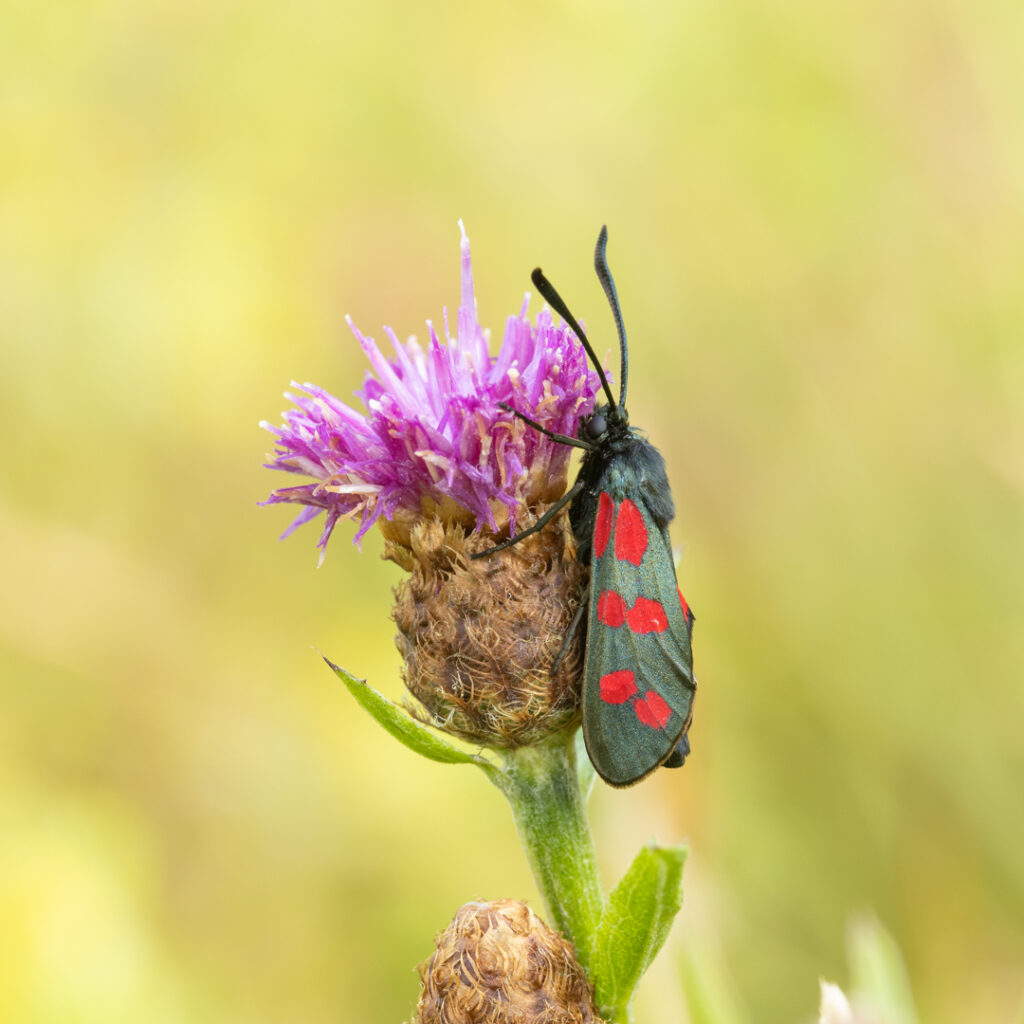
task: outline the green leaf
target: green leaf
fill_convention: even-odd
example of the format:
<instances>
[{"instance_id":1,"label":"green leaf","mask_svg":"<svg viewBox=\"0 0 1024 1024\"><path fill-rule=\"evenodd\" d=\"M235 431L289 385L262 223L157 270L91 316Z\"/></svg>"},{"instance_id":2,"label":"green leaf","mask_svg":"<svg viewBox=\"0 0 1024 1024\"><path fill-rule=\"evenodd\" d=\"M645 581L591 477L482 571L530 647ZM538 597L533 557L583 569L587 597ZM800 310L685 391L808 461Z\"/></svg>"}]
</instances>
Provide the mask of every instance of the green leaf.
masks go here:
<instances>
[{"instance_id":1,"label":"green leaf","mask_svg":"<svg viewBox=\"0 0 1024 1024\"><path fill-rule=\"evenodd\" d=\"M461 750L413 718L403 709L369 686L366 682L355 677L326 658L325 662L345 685L356 700L380 725L409 749L429 759L444 763L473 763L491 770L497 770L483 758Z\"/></svg>"},{"instance_id":2,"label":"green leaf","mask_svg":"<svg viewBox=\"0 0 1024 1024\"><path fill-rule=\"evenodd\" d=\"M638 982L664 943L674 918L682 904L682 873L687 853L686 847L659 847L651 845L643 848L610 895L597 930L596 951L592 972L597 1002L605 1016L614 1016L629 1005Z\"/></svg>"}]
</instances>

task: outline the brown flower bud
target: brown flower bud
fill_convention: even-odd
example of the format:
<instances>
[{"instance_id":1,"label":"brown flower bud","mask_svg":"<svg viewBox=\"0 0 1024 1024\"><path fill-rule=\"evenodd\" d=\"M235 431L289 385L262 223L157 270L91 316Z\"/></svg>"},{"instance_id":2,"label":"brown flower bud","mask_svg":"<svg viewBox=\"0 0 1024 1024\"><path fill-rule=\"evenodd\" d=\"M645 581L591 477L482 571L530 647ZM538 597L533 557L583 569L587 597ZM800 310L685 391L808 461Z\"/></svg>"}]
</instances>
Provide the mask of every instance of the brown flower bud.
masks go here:
<instances>
[{"instance_id":1,"label":"brown flower bud","mask_svg":"<svg viewBox=\"0 0 1024 1024\"><path fill-rule=\"evenodd\" d=\"M458 911L447 929L437 937L434 954L419 968L423 987L418 1002L416 1024L601 1024L593 999L593 990L570 945L560 934L547 927L524 903L511 900L467 903Z\"/></svg>"},{"instance_id":2,"label":"brown flower bud","mask_svg":"<svg viewBox=\"0 0 1024 1024\"><path fill-rule=\"evenodd\" d=\"M581 630L570 639L569 631L587 585L587 568L577 561L571 529L564 514L542 531L488 558L472 560L470 554L493 547L495 540L434 519L421 522L411 532L409 547L389 543L386 555L410 571L410 577L396 588L395 619L407 688L425 708L432 724L477 744L506 748L530 744L577 722L583 651Z\"/></svg>"}]
</instances>

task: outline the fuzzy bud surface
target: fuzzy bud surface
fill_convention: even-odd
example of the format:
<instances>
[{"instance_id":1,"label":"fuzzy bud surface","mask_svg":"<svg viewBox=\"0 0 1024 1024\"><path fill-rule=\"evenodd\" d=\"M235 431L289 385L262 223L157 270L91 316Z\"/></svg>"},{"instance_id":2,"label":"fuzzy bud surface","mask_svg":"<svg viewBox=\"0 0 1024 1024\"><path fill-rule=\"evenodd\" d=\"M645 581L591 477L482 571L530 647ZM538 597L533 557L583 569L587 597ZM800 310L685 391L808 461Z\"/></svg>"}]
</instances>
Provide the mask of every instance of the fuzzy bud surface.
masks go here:
<instances>
[{"instance_id":1,"label":"fuzzy bud surface","mask_svg":"<svg viewBox=\"0 0 1024 1024\"><path fill-rule=\"evenodd\" d=\"M390 556L411 571L397 590L393 616L398 629L397 645L403 656L406 686L427 711L431 723L472 742L494 747L514 747L534 742L577 722L583 651L580 631L567 640L587 580L587 568L577 560L571 530L564 515L548 528L486 559L470 560L470 553L490 547L491 539L444 526L437 520L421 523L412 533L410 548L389 544Z\"/></svg>"},{"instance_id":2,"label":"fuzzy bud surface","mask_svg":"<svg viewBox=\"0 0 1024 1024\"><path fill-rule=\"evenodd\" d=\"M511 900L466 903L457 913L447 929L438 936L433 956L419 968L422 981L416 1024L602 1024L593 1002L593 991L568 942L539 919L525 903Z\"/></svg>"}]
</instances>

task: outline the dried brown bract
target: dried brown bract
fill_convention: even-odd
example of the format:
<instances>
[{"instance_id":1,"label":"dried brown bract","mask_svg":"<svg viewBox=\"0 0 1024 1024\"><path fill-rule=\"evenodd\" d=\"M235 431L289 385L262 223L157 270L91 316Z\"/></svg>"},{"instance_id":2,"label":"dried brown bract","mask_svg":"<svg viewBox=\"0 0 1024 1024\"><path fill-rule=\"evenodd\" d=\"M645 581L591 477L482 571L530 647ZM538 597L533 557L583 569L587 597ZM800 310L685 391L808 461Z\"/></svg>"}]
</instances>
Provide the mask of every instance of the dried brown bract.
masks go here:
<instances>
[{"instance_id":1,"label":"dried brown bract","mask_svg":"<svg viewBox=\"0 0 1024 1024\"><path fill-rule=\"evenodd\" d=\"M419 968L423 985L417 1009L416 1024L602 1024L593 1001L593 990L570 945L560 934L547 927L524 903L511 900L467 903L458 911L448 928L438 936L434 955Z\"/></svg>"},{"instance_id":2,"label":"dried brown bract","mask_svg":"<svg viewBox=\"0 0 1024 1024\"><path fill-rule=\"evenodd\" d=\"M408 546L389 543L386 555L411 573L397 589L393 616L398 628L397 645L404 658L406 686L427 710L430 722L453 734L483 745L507 748L530 744L577 722L583 655L581 630L566 641L587 585L587 567L577 562L571 530L564 514L541 532L488 558L473 560L469 555L493 547L494 539L435 519L422 522L413 529Z\"/></svg>"}]
</instances>

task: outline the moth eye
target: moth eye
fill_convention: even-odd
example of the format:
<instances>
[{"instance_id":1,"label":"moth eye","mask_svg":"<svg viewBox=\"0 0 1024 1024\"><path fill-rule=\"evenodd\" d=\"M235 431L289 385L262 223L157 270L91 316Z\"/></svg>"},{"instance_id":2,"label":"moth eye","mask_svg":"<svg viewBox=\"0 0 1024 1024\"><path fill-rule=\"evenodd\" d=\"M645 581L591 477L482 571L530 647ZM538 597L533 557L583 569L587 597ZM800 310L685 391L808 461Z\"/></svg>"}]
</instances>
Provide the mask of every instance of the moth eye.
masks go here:
<instances>
[{"instance_id":1,"label":"moth eye","mask_svg":"<svg viewBox=\"0 0 1024 1024\"><path fill-rule=\"evenodd\" d=\"M595 440L607 431L607 422L603 414L599 413L595 413L584 423L584 430L590 439Z\"/></svg>"}]
</instances>

